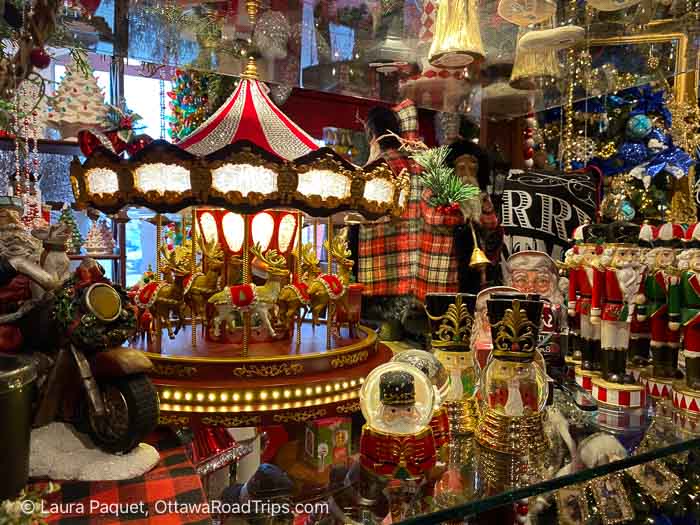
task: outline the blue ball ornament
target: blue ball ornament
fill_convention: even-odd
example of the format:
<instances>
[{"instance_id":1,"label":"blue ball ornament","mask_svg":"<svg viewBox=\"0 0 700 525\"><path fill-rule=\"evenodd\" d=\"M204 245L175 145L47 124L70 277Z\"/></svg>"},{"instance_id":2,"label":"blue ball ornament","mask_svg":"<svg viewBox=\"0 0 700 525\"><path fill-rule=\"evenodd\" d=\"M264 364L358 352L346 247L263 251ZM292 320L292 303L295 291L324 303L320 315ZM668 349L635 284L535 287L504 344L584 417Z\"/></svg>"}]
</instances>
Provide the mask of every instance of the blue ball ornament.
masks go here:
<instances>
[{"instance_id":1,"label":"blue ball ornament","mask_svg":"<svg viewBox=\"0 0 700 525\"><path fill-rule=\"evenodd\" d=\"M651 119L646 115L641 114L639 115L634 115L628 120L626 128L628 136L634 139L642 139L650 133L653 127Z\"/></svg>"}]
</instances>

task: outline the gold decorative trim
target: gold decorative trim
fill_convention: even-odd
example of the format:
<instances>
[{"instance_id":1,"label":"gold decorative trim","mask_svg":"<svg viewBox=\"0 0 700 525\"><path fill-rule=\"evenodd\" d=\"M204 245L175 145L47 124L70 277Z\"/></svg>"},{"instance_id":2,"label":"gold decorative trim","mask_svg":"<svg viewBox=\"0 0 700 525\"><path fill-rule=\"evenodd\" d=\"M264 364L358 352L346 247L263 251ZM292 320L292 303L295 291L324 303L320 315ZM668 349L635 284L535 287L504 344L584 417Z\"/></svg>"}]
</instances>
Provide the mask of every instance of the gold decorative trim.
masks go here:
<instances>
[{"instance_id":1,"label":"gold decorative trim","mask_svg":"<svg viewBox=\"0 0 700 525\"><path fill-rule=\"evenodd\" d=\"M197 373L197 367L189 366L174 364L169 364L157 363L153 362L152 374L165 377L194 377Z\"/></svg>"},{"instance_id":2,"label":"gold decorative trim","mask_svg":"<svg viewBox=\"0 0 700 525\"><path fill-rule=\"evenodd\" d=\"M503 318L494 325L497 330L497 334L494 340L494 347L493 352L495 357L500 357L524 359L532 359L534 353L536 342L537 327L528 317L527 312L520 307L520 301L514 300L512 304L512 308L507 309Z\"/></svg>"},{"instance_id":3,"label":"gold decorative trim","mask_svg":"<svg viewBox=\"0 0 700 525\"><path fill-rule=\"evenodd\" d=\"M291 364L285 363L277 365L246 365L233 369L233 375L243 378L264 377L293 376L302 374L304 372L304 368L302 364L295 363Z\"/></svg>"},{"instance_id":4,"label":"gold decorative trim","mask_svg":"<svg viewBox=\"0 0 700 525\"><path fill-rule=\"evenodd\" d=\"M255 415L223 416L225 415L216 415L203 417L201 421L204 425L219 426L223 426L229 428L247 426L255 426L261 424L261 416Z\"/></svg>"},{"instance_id":5,"label":"gold decorative trim","mask_svg":"<svg viewBox=\"0 0 700 525\"><path fill-rule=\"evenodd\" d=\"M354 413L360 411L360 404L358 400L354 402L337 406L336 408L336 412L342 414L347 414Z\"/></svg>"},{"instance_id":6,"label":"gold decorative trim","mask_svg":"<svg viewBox=\"0 0 700 525\"><path fill-rule=\"evenodd\" d=\"M160 413L158 423L161 425L169 425L188 426L190 422L190 417L181 415L173 414L166 414Z\"/></svg>"},{"instance_id":7,"label":"gold decorative trim","mask_svg":"<svg viewBox=\"0 0 700 525\"><path fill-rule=\"evenodd\" d=\"M433 332L433 336L431 340L431 345L436 348L448 346L469 345L474 318L463 301L462 296L458 294L455 297L455 302L449 305L446 313L441 316L433 316L425 309L427 315L430 320L434 322L441 322L437 330Z\"/></svg>"},{"instance_id":8,"label":"gold decorative trim","mask_svg":"<svg viewBox=\"0 0 700 525\"><path fill-rule=\"evenodd\" d=\"M143 352L154 362L159 362L201 363L203 365L216 365L225 363L232 364L239 364L244 365L253 362L261 363L280 362L309 360L331 358L355 352L362 349L375 348L377 340L377 333L366 327L359 325L358 327L360 331L365 333L366 337L357 342L339 349L321 353L313 353L294 355L257 357L212 358L208 357L190 357L170 356L152 352Z\"/></svg>"},{"instance_id":9,"label":"gold decorative trim","mask_svg":"<svg viewBox=\"0 0 700 525\"><path fill-rule=\"evenodd\" d=\"M286 414L275 414L273 418L274 423L284 423L295 422L299 423L308 421L308 420L322 417L326 415L327 410L323 408L314 409L314 410L294 412Z\"/></svg>"},{"instance_id":10,"label":"gold decorative trim","mask_svg":"<svg viewBox=\"0 0 700 525\"><path fill-rule=\"evenodd\" d=\"M333 368L341 368L358 364L363 362L367 360L369 356L368 351L364 350L353 354L348 354L335 358L330 361L330 366Z\"/></svg>"}]
</instances>

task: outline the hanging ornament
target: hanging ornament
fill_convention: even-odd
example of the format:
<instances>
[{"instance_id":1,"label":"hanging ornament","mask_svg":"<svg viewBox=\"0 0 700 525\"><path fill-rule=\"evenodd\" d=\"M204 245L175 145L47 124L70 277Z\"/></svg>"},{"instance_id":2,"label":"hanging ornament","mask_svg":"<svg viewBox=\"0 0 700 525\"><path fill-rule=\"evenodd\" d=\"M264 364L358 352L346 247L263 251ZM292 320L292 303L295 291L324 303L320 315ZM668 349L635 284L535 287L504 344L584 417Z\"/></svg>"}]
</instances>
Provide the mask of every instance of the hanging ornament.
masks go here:
<instances>
[{"instance_id":1,"label":"hanging ornament","mask_svg":"<svg viewBox=\"0 0 700 525\"><path fill-rule=\"evenodd\" d=\"M50 55L46 52L44 48L37 47L32 49L30 53L30 61L33 66L39 69L44 69L48 67L51 61Z\"/></svg>"},{"instance_id":2,"label":"hanging ornament","mask_svg":"<svg viewBox=\"0 0 700 525\"><path fill-rule=\"evenodd\" d=\"M521 26L527 26L543 22L555 15L557 8L557 3L553 0L500 0L497 8L497 12L500 17L513 24Z\"/></svg>"},{"instance_id":3,"label":"hanging ornament","mask_svg":"<svg viewBox=\"0 0 700 525\"><path fill-rule=\"evenodd\" d=\"M630 138L640 140L647 136L651 131L653 127L651 119L647 115L639 114L631 117L627 122L626 129L627 134Z\"/></svg>"},{"instance_id":4,"label":"hanging ornament","mask_svg":"<svg viewBox=\"0 0 700 525\"><path fill-rule=\"evenodd\" d=\"M483 58L485 54L479 24L478 6L476 0L440 0L435 26L435 33L428 60L432 66L446 68L463 68L474 60Z\"/></svg>"},{"instance_id":5,"label":"hanging ornament","mask_svg":"<svg viewBox=\"0 0 700 525\"><path fill-rule=\"evenodd\" d=\"M270 60L280 60L286 58L287 54L287 43L291 35L291 28L288 21L282 13L278 11L267 11L260 16L255 28L254 37L253 41L255 46L264 57Z\"/></svg>"},{"instance_id":6,"label":"hanging ornament","mask_svg":"<svg viewBox=\"0 0 700 525\"><path fill-rule=\"evenodd\" d=\"M510 79L510 86L516 89L525 90L534 90L554 84L561 76L561 70L556 49L545 49L527 50L522 48L521 41L529 34L538 32L525 29L521 29L519 33L520 37L516 46L515 57Z\"/></svg>"},{"instance_id":7,"label":"hanging ornament","mask_svg":"<svg viewBox=\"0 0 700 525\"><path fill-rule=\"evenodd\" d=\"M526 168L529 169L533 167L534 163L534 148L535 142L533 137L537 121L535 118L532 98L531 97L529 102L530 110L525 121L525 128L523 132L524 137L524 163Z\"/></svg>"},{"instance_id":8,"label":"hanging ornament","mask_svg":"<svg viewBox=\"0 0 700 525\"><path fill-rule=\"evenodd\" d=\"M625 162L625 166L634 167L639 165L646 161L648 156L648 150L644 144L636 142L624 142L618 149L618 156Z\"/></svg>"},{"instance_id":9,"label":"hanging ornament","mask_svg":"<svg viewBox=\"0 0 700 525\"><path fill-rule=\"evenodd\" d=\"M97 10L100 6L101 0L79 0L80 7L85 15L90 16L94 15Z\"/></svg>"}]
</instances>

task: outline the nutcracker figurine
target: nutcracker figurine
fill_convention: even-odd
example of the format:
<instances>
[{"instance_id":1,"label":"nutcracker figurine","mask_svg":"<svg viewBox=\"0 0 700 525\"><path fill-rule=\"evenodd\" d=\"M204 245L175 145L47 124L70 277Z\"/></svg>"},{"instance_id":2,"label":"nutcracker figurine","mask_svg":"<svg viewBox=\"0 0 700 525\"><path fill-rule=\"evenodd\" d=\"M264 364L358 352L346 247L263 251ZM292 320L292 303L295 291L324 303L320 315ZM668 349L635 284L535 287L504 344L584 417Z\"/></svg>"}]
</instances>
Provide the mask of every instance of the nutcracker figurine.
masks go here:
<instances>
[{"instance_id":1,"label":"nutcracker figurine","mask_svg":"<svg viewBox=\"0 0 700 525\"><path fill-rule=\"evenodd\" d=\"M651 340L652 369L641 374L641 382L646 386L648 394L655 398L671 398L672 380L676 378L680 333L677 327L670 322L669 309L669 293L672 286L677 286L676 253L681 244L684 234L683 228L678 224L667 223L658 227L654 232L653 247L646 255L646 273L642 293L639 298L637 309L637 320L642 321L650 320Z\"/></svg>"},{"instance_id":2,"label":"nutcracker figurine","mask_svg":"<svg viewBox=\"0 0 700 525\"><path fill-rule=\"evenodd\" d=\"M637 245L640 227L632 223L618 221L608 225L607 243L600 259L600 264L603 270L600 274L601 279L594 283L591 307L591 323L601 325L601 367L602 377L594 378L592 382L592 394L600 404L617 409L636 409L644 406L646 401L644 388L635 382L634 377L626 372L626 361L630 338L630 324L635 314L635 304L644 277L645 269L640 260L640 250Z\"/></svg>"},{"instance_id":3,"label":"nutcracker figurine","mask_svg":"<svg viewBox=\"0 0 700 525\"><path fill-rule=\"evenodd\" d=\"M542 353L548 362L558 363L561 357L560 344L560 335L566 325L565 312L563 308L564 299L559 287L559 273L556 264L547 253L536 251L523 251L513 254L504 265L504 284L514 288L523 293L538 294L543 301L542 324L540 331L540 339L550 341L541 346Z\"/></svg>"},{"instance_id":4,"label":"nutcracker figurine","mask_svg":"<svg viewBox=\"0 0 700 525\"><path fill-rule=\"evenodd\" d=\"M475 394L478 375L478 367L471 345L476 297L470 294L456 293L427 293L425 300L425 308L429 321L431 333L431 345L437 357L450 375L451 380L444 404L448 412L450 424L451 434L472 434L477 420Z\"/></svg>"},{"instance_id":5,"label":"nutcracker figurine","mask_svg":"<svg viewBox=\"0 0 700 525\"><path fill-rule=\"evenodd\" d=\"M535 360L537 342L543 304L537 294L494 294L488 302L488 310L494 346L491 359L483 371L480 386L480 392L483 408L476 434L478 456L484 470L484 476L492 482L510 484L515 479L508 479L513 473L509 469L518 462L527 468L528 473L536 477L540 474L541 463L546 445L543 423L543 417L548 391L545 371Z\"/></svg>"},{"instance_id":6,"label":"nutcracker figurine","mask_svg":"<svg viewBox=\"0 0 700 525\"><path fill-rule=\"evenodd\" d=\"M394 481L421 482L436 464L436 448L432 430L429 424L435 409L435 390L429 379L415 366L399 362L389 362L374 369L367 377L360 392L360 406L366 422L362 430L360 445L360 462L362 469L361 492L364 498L371 501L376 500L389 483Z\"/></svg>"},{"instance_id":7,"label":"nutcracker figurine","mask_svg":"<svg viewBox=\"0 0 700 525\"><path fill-rule=\"evenodd\" d=\"M577 383L587 390L591 391L593 378L599 376L600 364L600 350L601 338L600 325L591 324L591 303L594 284L602 280L602 272L598 264L598 259L602 253L602 245L606 238L606 227L599 224L587 224L582 228L583 242L574 247L575 255L573 259L569 277L568 302L567 307L569 316L577 318L577 323L580 328L581 365L576 367L575 374Z\"/></svg>"},{"instance_id":8,"label":"nutcracker figurine","mask_svg":"<svg viewBox=\"0 0 700 525\"><path fill-rule=\"evenodd\" d=\"M634 316L630 324L630 341L628 357L628 369L635 379L639 380L640 375L643 370L649 363L651 336L651 330L649 318L643 314L646 309L642 306L637 306L637 315ZM649 271L649 261L648 254L656 245L654 240L657 235L657 230L646 221L640 228L638 242L641 259L647 263L647 274ZM647 278L642 284L640 300L645 293L646 282Z\"/></svg>"},{"instance_id":9,"label":"nutcracker figurine","mask_svg":"<svg viewBox=\"0 0 700 525\"><path fill-rule=\"evenodd\" d=\"M680 329L682 333L683 347L683 352L685 359L685 379L674 380L672 398L674 407L683 418L695 420L700 417L700 223L689 226L685 236L685 249L679 254L677 264L680 276L671 286L669 297L669 327L673 330Z\"/></svg>"},{"instance_id":10,"label":"nutcracker figurine","mask_svg":"<svg viewBox=\"0 0 700 525\"><path fill-rule=\"evenodd\" d=\"M566 251L563 268L566 272L568 278L567 311L568 339L568 352L565 360L568 365L580 365L582 360L582 347L583 343L580 330L580 316L575 309L579 294L577 287L578 272L582 271L580 267L581 252L581 247L584 243L584 228L591 224L588 220L576 227L573 232L571 241L572 247Z\"/></svg>"}]
</instances>

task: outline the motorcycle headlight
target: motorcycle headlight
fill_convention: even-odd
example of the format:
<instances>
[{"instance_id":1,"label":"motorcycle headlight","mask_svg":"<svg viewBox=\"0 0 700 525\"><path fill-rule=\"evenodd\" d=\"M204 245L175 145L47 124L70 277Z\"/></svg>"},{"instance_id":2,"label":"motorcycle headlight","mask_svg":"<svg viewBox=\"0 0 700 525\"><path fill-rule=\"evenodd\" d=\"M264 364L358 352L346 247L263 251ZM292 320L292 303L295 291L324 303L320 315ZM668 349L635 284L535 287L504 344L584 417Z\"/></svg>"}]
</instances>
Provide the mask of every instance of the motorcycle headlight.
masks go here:
<instances>
[{"instance_id":1,"label":"motorcycle headlight","mask_svg":"<svg viewBox=\"0 0 700 525\"><path fill-rule=\"evenodd\" d=\"M89 287L85 294L85 304L88 310L99 320L105 322L111 322L117 319L121 313L122 307L121 297L113 287L105 283L95 283Z\"/></svg>"}]
</instances>

